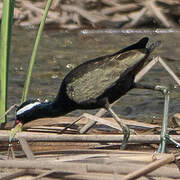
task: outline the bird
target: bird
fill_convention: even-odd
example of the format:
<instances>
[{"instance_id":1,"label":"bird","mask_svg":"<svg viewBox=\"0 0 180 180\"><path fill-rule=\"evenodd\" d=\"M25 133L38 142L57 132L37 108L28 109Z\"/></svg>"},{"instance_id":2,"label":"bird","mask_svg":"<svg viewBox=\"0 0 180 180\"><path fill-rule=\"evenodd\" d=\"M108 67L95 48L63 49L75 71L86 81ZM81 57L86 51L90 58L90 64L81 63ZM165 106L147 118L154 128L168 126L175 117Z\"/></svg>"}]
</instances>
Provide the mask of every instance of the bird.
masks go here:
<instances>
[{"instance_id":1,"label":"bird","mask_svg":"<svg viewBox=\"0 0 180 180\"><path fill-rule=\"evenodd\" d=\"M129 128L123 123L121 121L118 116L109 105L118 99L132 89L136 87L134 81L136 75L144 66L150 54L159 44L157 41L146 47L149 40L148 36L143 38L139 40L139 41L112 54L99 57L87 61L81 64L70 71L63 79L56 97L52 101L48 102L41 102L36 99L31 99L26 101L19 106L16 111L16 119L18 123L24 124L28 122L39 118L50 117L56 117L65 115L70 112L79 109L85 110L90 109L105 108L114 118L117 122L122 128L124 136L123 141L121 145L125 148L127 142L130 134Z\"/></svg>"}]
</instances>

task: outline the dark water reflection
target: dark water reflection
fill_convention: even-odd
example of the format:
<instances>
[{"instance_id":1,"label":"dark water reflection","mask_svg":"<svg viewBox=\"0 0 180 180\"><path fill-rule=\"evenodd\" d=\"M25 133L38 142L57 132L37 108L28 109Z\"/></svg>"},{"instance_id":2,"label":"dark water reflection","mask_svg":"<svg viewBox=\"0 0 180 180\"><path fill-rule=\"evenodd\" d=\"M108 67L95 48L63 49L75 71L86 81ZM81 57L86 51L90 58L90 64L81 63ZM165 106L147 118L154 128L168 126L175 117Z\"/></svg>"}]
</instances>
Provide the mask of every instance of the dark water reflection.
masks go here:
<instances>
[{"instance_id":1,"label":"dark water reflection","mask_svg":"<svg viewBox=\"0 0 180 180\"><path fill-rule=\"evenodd\" d=\"M45 31L41 40L39 48L30 88L29 97L33 98L52 99L56 94L60 85L62 78L69 72L71 68L89 59L112 53L136 41L144 36L150 37L152 41L157 40L162 40L162 45L157 50L153 52L152 56L159 56L167 58L167 63L180 78L180 32L168 32L170 33L155 31L146 31L126 32L128 31L120 32L110 32L83 31L79 32L57 31L59 30L54 31ZM36 32L32 30L15 28L13 32L11 63L11 68L9 82L9 106L15 103L19 103L20 102L28 65L32 50ZM164 99L160 93L146 90L140 90L134 89L120 99L119 103L114 106L114 110L122 117L140 120L145 119L151 121L153 117L158 118L162 116L163 106ZM173 89L171 94L170 111L170 115L180 111L180 93L179 88L174 89L175 82L160 65L156 65L149 73L145 75L141 82L152 84L165 85ZM75 111L69 115L79 115L82 111Z\"/></svg>"}]
</instances>

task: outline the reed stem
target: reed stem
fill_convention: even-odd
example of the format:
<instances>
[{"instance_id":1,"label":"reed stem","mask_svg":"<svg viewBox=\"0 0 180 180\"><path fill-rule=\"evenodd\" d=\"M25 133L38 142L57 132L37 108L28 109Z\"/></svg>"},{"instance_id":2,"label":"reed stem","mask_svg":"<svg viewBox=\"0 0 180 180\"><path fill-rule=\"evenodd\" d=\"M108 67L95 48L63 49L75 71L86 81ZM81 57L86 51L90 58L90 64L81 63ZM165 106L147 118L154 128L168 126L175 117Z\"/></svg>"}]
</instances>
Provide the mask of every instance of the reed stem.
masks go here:
<instances>
[{"instance_id":1,"label":"reed stem","mask_svg":"<svg viewBox=\"0 0 180 180\"><path fill-rule=\"evenodd\" d=\"M46 6L45 11L43 15L42 19L37 35L34 46L32 54L29 65L28 72L24 88L22 98L21 103L25 101L26 101L28 94L30 82L32 74L32 72L34 65L37 52L38 47L39 45L40 39L42 34L46 19L48 12L49 9L52 3L52 0L48 0Z\"/></svg>"},{"instance_id":2,"label":"reed stem","mask_svg":"<svg viewBox=\"0 0 180 180\"><path fill-rule=\"evenodd\" d=\"M0 51L0 89L1 93L0 98L0 116L1 116L6 112L7 106L7 102L8 94L7 96L8 84L8 78L9 62L10 54L11 40L11 36L13 20L14 8L15 0L3 0L3 10L1 26L1 32ZM6 122L6 117L5 117L0 120L0 124Z\"/></svg>"}]
</instances>

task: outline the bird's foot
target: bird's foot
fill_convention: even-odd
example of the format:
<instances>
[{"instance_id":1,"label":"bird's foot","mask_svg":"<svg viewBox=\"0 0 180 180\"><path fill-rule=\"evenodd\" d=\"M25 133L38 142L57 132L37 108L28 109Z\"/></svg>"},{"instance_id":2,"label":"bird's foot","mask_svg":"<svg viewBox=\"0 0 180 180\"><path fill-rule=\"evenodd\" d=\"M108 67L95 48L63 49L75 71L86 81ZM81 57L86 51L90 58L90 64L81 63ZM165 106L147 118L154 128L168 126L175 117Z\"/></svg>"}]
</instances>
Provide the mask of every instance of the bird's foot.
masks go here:
<instances>
[{"instance_id":1,"label":"bird's foot","mask_svg":"<svg viewBox=\"0 0 180 180\"><path fill-rule=\"evenodd\" d=\"M127 143L130 135L130 131L128 127L128 126L125 125L121 128L123 129L124 137L120 148L121 150L125 150L126 148Z\"/></svg>"},{"instance_id":2,"label":"bird's foot","mask_svg":"<svg viewBox=\"0 0 180 180\"><path fill-rule=\"evenodd\" d=\"M158 148L157 152L160 153L166 153L167 152L167 148L166 143L167 145L167 140L166 135L165 137L161 137L161 141Z\"/></svg>"},{"instance_id":3,"label":"bird's foot","mask_svg":"<svg viewBox=\"0 0 180 180\"><path fill-rule=\"evenodd\" d=\"M167 141L171 142L172 143L177 147L175 148L180 148L180 143L179 143L169 136L169 134L167 134L166 137Z\"/></svg>"},{"instance_id":4,"label":"bird's foot","mask_svg":"<svg viewBox=\"0 0 180 180\"><path fill-rule=\"evenodd\" d=\"M175 145L175 147L179 149L180 147L180 143L179 143L169 136L169 134L166 134L165 136L161 138L161 142L157 151L159 153L163 153L167 152L167 150L166 146L167 142L169 142Z\"/></svg>"}]
</instances>

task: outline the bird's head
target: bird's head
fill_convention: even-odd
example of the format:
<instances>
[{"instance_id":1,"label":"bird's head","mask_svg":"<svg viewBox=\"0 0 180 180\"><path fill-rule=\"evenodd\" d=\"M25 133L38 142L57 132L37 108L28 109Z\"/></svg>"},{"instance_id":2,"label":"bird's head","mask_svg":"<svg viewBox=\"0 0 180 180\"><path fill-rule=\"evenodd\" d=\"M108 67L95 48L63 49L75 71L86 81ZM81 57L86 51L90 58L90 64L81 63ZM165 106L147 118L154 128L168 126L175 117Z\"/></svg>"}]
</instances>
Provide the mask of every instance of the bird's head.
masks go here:
<instances>
[{"instance_id":1,"label":"bird's head","mask_svg":"<svg viewBox=\"0 0 180 180\"><path fill-rule=\"evenodd\" d=\"M16 113L16 125L20 123L24 124L30 121L35 119L34 114L36 114L36 110L39 105L41 105L41 103L39 100L35 99L35 100L30 99L32 100L28 100L23 103L17 108Z\"/></svg>"},{"instance_id":2,"label":"bird's head","mask_svg":"<svg viewBox=\"0 0 180 180\"><path fill-rule=\"evenodd\" d=\"M27 101L23 103L19 106L17 107L16 112L16 116L15 127L11 129L10 135L9 138L9 142L11 142L15 136L17 132L23 131L22 130L22 128L23 124L24 124L30 121L35 119L35 117L36 111L39 105L41 105L41 102L38 100L27 100Z\"/></svg>"}]
</instances>

